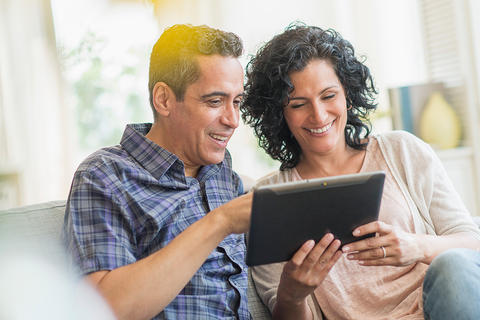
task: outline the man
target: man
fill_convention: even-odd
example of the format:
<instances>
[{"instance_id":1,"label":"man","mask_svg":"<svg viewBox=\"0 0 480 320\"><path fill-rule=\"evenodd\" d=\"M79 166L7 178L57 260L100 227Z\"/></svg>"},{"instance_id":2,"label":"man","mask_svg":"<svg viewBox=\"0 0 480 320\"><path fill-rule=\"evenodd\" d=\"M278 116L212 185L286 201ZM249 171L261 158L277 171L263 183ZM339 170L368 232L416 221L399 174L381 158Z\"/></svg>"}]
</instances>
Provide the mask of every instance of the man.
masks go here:
<instances>
[{"instance_id":1,"label":"man","mask_svg":"<svg viewBox=\"0 0 480 320\"><path fill-rule=\"evenodd\" d=\"M176 25L164 31L151 52L149 88L155 123L128 125L119 145L99 150L85 160L75 174L67 206L64 233L69 248L73 253L81 270L102 294L120 319L175 319L250 318L246 298L247 279L245 261L245 245L242 233L247 231L250 219L251 195L242 195L243 187L238 175L232 171L230 155L226 151L227 144L239 122L239 107L243 94L243 71L238 59L244 49L237 35L203 26Z\"/></svg>"}]
</instances>

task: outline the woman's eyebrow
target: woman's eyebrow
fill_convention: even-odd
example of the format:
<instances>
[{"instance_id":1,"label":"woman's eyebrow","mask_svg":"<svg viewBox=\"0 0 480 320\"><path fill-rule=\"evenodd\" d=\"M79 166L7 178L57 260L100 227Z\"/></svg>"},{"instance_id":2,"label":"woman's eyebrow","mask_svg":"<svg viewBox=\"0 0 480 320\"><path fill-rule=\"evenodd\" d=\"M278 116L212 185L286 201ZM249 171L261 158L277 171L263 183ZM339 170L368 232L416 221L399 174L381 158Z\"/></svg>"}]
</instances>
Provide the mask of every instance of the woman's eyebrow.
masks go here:
<instances>
[{"instance_id":1,"label":"woman's eyebrow","mask_svg":"<svg viewBox=\"0 0 480 320\"><path fill-rule=\"evenodd\" d=\"M305 100L308 98L302 97L290 97L289 99L290 101L295 100Z\"/></svg>"},{"instance_id":2,"label":"woman's eyebrow","mask_svg":"<svg viewBox=\"0 0 480 320\"><path fill-rule=\"evenodd\" d=\"M327 87L322 90L321 90L320 94L321 94L328 90L333 88L337 88L338 87L337 85L333 85L328 87ZM306 100L307 98L300 96L296 97L290 97L289 100Z\"/></svg>"}]
</instances>

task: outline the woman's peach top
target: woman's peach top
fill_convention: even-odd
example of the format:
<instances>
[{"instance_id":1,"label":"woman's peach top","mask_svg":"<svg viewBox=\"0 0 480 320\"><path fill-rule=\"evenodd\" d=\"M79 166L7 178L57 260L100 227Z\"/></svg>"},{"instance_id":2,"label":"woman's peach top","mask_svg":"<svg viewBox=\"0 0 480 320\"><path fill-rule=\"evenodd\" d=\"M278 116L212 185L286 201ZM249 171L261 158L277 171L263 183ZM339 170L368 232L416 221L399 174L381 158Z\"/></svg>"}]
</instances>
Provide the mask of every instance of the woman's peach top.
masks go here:
<instances>
[{"instance_id":1,"label":"woman's peach top","mask_svg":"<svg viewBox=\"0 0 480 320\"><path fill-rule=\"evenodd\" d=\"M389 266L360 266L357 261L349 261L344 254L329 273L325 280L315 291L309 302L310 307L314 313L316 319L322 319L321 311L328 320L339 319L423 319L422 302L422 283L428 266L422 263L399 267ZM403 195L394 179L378 146L377 141L374 137L369 143L361 172L384 171L386 176L379 216L379 220L391 224L404 231L411 233L415 233L412 214ZM283 263L253 267L252 273L258 290L263 292L262 299L272 310L275 302L276 287L283 267ZM291 169L289 175L292 181L302 180L295 169Z\"/></svg>"},{"instance_id":2,"label":"woman's peach top","mask_svg":"<svg viewBox=\"0 0 480 320\"><path fill-rule=\"evenodd\" d=\"M335 265L321 285L315 292L315 297L327 319L423 319L422 302L422 285L427 265L419 263L401 267L389 266L360 266L357 261L349 261L345 254ZM401 230L411 233L415 233L412 215L398 186L392 176L378 147L376 139L370 139L365 159L361 171L384 171L386 176L379 216L379 220L395 226ZM300 179L297 173L296 178Z\"/></svg>"}]
</instances>

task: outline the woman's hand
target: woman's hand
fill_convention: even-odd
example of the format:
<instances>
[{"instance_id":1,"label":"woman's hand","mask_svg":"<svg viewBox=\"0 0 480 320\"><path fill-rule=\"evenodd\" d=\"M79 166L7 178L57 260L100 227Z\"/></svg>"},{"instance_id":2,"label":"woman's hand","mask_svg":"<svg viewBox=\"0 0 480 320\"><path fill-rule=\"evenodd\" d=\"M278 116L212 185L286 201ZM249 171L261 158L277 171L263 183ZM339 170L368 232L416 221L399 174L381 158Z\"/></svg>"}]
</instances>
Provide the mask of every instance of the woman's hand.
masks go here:
<instances>
[{"instance_id":1,"label":"woman's hand","mask_svg":"<svg viewBox=\"0 0 480 320\"><path fill-rule=\"evenodd\" d=\"M412 234L397 229L393 226L380 221L376 221L359 227L354 230L353 235L357 237L372 233L376 233L376 236L351 243L343 247L342 252L347 253L347 259L354 260L358 260L359 264L367 266L377 266L381 265L400 266L409 265L419 261L423 262L426 258L425 250L423 249L421 235Z\"/></svg>"},{"instance_id":2,"label":"woman's hand","mask_svg":"<svg viewBox=\"0 0 480 320\"><path fill-rule=\"evenodd\" d=\"M317 244L312 240L305 242L299 250L294 255L290 261L285 264L281 277L277 293L277 304L281 304L285 303L295 305L303 304L306 300L306 297L312 293L318 285L320 285L330 270L342 255L342 253L339 249L341 244L338 239L335 240L333 235L329 233L324 236Z\"/></svg>"}]
</instances>

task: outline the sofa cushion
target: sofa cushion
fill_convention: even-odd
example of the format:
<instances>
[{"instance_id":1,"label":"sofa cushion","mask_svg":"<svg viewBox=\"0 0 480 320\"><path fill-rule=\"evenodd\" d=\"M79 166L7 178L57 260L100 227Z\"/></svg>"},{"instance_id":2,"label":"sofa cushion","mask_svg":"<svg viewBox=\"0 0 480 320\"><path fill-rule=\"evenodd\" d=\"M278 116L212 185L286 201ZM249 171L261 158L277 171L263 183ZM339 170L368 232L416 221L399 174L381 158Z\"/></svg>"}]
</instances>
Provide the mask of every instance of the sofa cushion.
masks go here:
<instances>
[{"instance_id":1,"label":"sofa cushion","mask_svg":"<svg viewBox=\"0 0 480 320\"><path fill-rule=\"evenodd\" d=\"M65 210L65 205L66 201L52 201L49 202L12 209L0 211L0 244L13 248L14 247L21 251L25 251L41 253L45 258L65 262L70 270L74 272L76 268L71 264L70 257L66 256L64 248L61 241L61 236Z\"/></svg>"},{"instance_id":2,"label":"sofa cushion","mask_svg":"<svg viewBox=\"0 0 480 320\"><path fill-rule=\"evenodd\" d=\"M57 242L60 240L64 216L65 210L65 201L53 201L49 202L12 209L0 211L0 230L11 233L16 237L20 237L26 240L41 240Z\"/></svg>"},{"instance_id":3,"label":"sofa cushion","mask_svg":"<svg viewBox=\"0 0 480 320\"><path fill-rule=\"evenodd\" d=\"M115 319L108 306L93 288L84 281L78 281L77 274L70 264L70 260L66 255L60 239L65 209L65 201L54 201L45 203L0 211L0 282L5 292L0 292L0 319L4 315L9 319Z\"/></svg>"}]
</instances>

